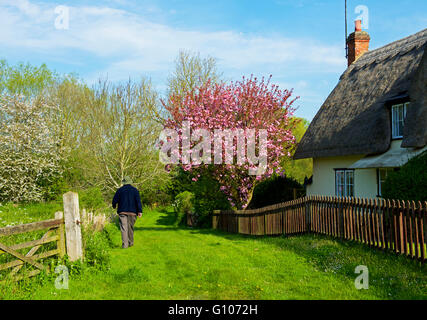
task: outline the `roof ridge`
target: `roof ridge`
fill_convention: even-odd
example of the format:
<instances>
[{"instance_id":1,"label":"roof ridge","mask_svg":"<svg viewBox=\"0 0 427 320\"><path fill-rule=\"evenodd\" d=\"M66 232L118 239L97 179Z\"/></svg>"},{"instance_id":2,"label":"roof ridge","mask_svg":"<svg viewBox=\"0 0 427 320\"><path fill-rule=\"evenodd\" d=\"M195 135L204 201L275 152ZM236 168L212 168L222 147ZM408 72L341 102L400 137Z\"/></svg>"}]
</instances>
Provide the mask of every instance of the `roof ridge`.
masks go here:
<instances>
[{"instance_id":1,"label":"roof ridge","mask_svg":"<svg viewBox=\"0 0 427 320\"><path fill-rule=\"evenodd\" d=\"M353 64L356 66L362 66L375 60L392 56L397 52L401 52L403 51L407 52L418 44L418 43L423 44L427 41L427 28L416 33L401 39L395 41L376 49L367 52L359 59Z\"/></svg>"}]
</instances>

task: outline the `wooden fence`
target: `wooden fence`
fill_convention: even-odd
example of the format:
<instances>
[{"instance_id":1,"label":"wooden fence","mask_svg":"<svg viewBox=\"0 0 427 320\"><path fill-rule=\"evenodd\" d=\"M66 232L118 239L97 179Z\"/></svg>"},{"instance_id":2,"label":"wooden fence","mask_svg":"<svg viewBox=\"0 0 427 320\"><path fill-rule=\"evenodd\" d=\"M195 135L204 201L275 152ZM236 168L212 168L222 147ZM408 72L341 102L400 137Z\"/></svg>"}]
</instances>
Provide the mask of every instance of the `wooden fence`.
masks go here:
<instances>
[{"instance_id":1,"label":"wooden fence","mask_svg":"<svg viewBox=\"0 0 427 320\"><path fill-rule=\"evenodd\" d=\"M252 235L291 235L307 233L315 233L328 235L340 239L360 242L373 247L394 252L403 255L425 262L426 258L427 222L427 202L402 201L396 200L344 198L315 196L310 196L304 198L259 209L242 211L214 211L213 218L213 228L228 232Z\"/></svg>"},{"instance_id":2,"label":"wooden fence","mask_svg":"<svg viewBox=\"0 0 427 320\"><path fill-rule=\"evenodd\" d=\"M49 268L39 262L43 259L55 256L63 257L66 253L71 261L75 261L83 258L82 248L82 244L78 198L76 193L69 192L64 195L64 213L60 212L55 213L55 219L14 226L0 228L0 256L7 254L11 255L15 260L6 263L0 264L0 271L12 269L7 275L11 277L12 280L17 281L25 278L34 276L43 271L49 272ZM2 237L8 237L26 233L41 231L46 231L40 239L33 240L22 243L7 245L1 242ZM36 254L45 245L56 242L56 248ZM28 272L19 272L26 263L32 269ZM26 254L19 252L21 250L31 248Z\"/></svg>"}]
</instances>

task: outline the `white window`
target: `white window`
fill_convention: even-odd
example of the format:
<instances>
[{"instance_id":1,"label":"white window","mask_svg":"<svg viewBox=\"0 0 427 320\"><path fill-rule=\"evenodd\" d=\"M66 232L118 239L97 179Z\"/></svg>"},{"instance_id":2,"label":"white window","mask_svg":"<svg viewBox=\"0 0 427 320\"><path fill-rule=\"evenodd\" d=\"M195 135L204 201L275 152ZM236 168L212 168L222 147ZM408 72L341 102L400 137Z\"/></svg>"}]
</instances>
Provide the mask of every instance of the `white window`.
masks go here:
<instances>
[{"instance_id":1,"label":"white window","mask_svg":"<svg viewBox=\"0 0 427 320\"><path fill-rule=\"evenodd\" d=\"M393 105L391 111L392 109L392 138L394 139L398 139L403 138L403 131L404 123L406 116L406 112L407 108L409 105L409 103L407 103L403 104Z\"/></svg>"},{"instance_id":2,"label":"white window","mask_svg":"<svg viewBox=\"0 0 427 320\"><path fill-rule=\"evenodd\" d=\"M335 171L336 177L336 196L341 197L354 197L354 170L340 169L339 169Z\"/></svg>"},{"instance_id":3,"label":"white window","mask_svg":"<svg viewBox=\"0 0 427 320\"><path fill-rule=\"evenodd\" d=\"M394 171L394 169L390 168L381 168L383 169L378 169L378 195L381 196L382 196L382 190L385 180L386 182L387 177L390 172Z\"/></svg>"}]
</instances>

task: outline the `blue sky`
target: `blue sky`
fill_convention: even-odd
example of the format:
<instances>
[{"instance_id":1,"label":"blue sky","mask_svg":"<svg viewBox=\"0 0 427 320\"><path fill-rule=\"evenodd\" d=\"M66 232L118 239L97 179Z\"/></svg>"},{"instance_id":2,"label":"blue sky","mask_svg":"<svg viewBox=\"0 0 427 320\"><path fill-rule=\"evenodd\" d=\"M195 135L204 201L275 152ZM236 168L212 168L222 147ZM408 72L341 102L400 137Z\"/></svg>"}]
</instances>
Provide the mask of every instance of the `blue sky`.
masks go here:
<instances>
[{"instance_id":1,"label":"blue sky","mask_svg":"<svg viewBox=\"0 0 427 320\"><path fill-rule=\"evenodd\" d=\"M36 65L44 63L58 72L76 72L90 85L100 77L107 77L113 81L121 81L130 78L137 79L142 76L150 78L160 92L164 94L167 78L172 70L174 61L181 48L217 58L219 68L226 80L237 80L253 74L259 77L272 75L274 83L288 89L294 88L294 93L299 96L297 115L311 120L336 84L346 65L344 46L344 0L267 0L263 1L243 0L172 0L168 1L142 0L70 1L0 0L0 56L10 63L27 62ZM427 1L423 0L348 0L349 32L354 30L354 20L360 15L354 12L357 6L364 5L369 11L369 25L367 30L371 36L371 50L417 32L427 27ZM54 23L58 16L54 9L60 5L69 7L69 29L57 30Z\"/></svg>"}]
</instances>

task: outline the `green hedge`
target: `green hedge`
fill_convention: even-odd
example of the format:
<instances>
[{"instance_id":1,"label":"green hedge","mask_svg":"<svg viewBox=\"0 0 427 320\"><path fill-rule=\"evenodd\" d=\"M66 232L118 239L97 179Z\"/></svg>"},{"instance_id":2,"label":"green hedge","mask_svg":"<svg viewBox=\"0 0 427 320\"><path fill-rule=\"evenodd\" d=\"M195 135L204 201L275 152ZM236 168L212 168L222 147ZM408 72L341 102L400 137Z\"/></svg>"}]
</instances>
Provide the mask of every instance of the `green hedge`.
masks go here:
<instances>
[{"instance_id":1,"label":"green hedge","mask_svg":"<svg viewBox=\"0 0 427 320\"><path fill-rule=\"evenodd\" d=\"M174 200L173 206L175 213L175 225L181 225L185 224L185 219L187 214L193 214L194 212L194 207L193 203L194 199L194 194L188 191L186 191L179 193L175 198L175 202Z\"/></svg>"},{"instance_id":2,"label":"green hedge","mask_svg":"<svg viewBox=\"0 0 427 320\"><path fill-rule=\"evenodd\" d=\"M260 208L271 205L289 201L294 199L294 189L296 189L296 198L305 197L305 192L304 187L293 178L278 176L274 176L257 185L255 188L252 200L249 205L247 209L255 209Z\"/></svg>"},{"instance_id":3,"label":"green hedge","mask_svg":"<svg viewBox=\"0 0 427 320\"><path fill-rule=\"evenodd\" d=\"M212 214L213 210L225 210L232 209L226 195L220 190L220 185L213 177L213 173L209 173L206 175L202 175L197 181L193 181L194 173L186 172L180 168L176 168L172 173L172 177L169 189L170 195L176 199L177 195L187 191L191 192L194 196L192 202L194 209L194 216L197 227L206 228L210 228L212 224Z\"/></svg>"},{"instance_id":4,"label":"green hedge","mask_svg":"<svg viewBox=\"0 0 427 320\"><path fill-rule=\"evenodd\" d=\"M389 174L382 188L384 198L387 199L410 200L419 201L427 201L427 151L413 158L399 170Z\"/></svg>"}]
</instances>

